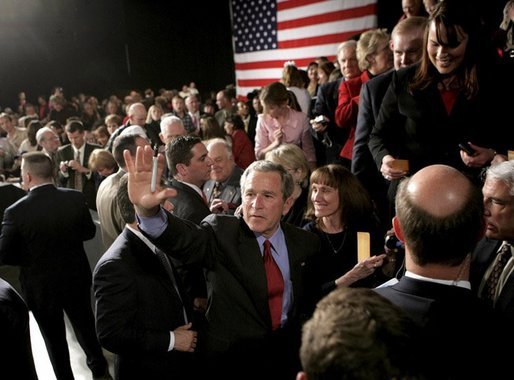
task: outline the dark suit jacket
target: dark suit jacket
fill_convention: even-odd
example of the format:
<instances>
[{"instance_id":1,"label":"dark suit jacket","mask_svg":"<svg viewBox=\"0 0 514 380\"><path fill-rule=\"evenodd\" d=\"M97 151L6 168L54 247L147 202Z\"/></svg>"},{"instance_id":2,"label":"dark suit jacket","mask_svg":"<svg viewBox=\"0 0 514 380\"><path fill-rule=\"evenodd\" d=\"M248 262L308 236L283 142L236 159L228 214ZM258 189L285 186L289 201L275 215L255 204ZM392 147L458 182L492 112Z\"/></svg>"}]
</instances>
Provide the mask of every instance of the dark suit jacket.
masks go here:
<instances>
[{"instance_id":1,"label":"dark suit jacket","mask_svg":"<svg viewBox=\"0 0 514 380\"><path fill-rule=\"evenodd\" d=\"M0 335L1 339L0 352L0 365L2 377L6 379L26 379L28 380L37 379L32 353L30 338L29 319L29 314L26 304L20 296L9 283L0 278Z\"/></svg>"},{"instance_id":2,"label":"dark suit jacket","mask_svg":"<svg viewBox=\"0 0 514 380\"><path fill-rule=\"evenodd\" d=\"M95 180L92 174L88 180L86 174L81 174L83 187L81 192L85 195L89 208L96 210L96 189ZM58 165L62 161L74 160L74 151L72 146L69 144L60 148L57 152L56 157L56 161ZM74 184L76 172L74 170L68 169L69 177L64 177L60 171L58 173L59 186L70 188L74 188L73 184ZM87 167L90 155L93 150L102 148L99 145L86 143L85 145L82 166Z\"/></svg>"},{"instance_id":3,"label":"dark suit jacket","mask_svg":"<svg viewBox=\"0 0 514 380\"><path fill-rule=\"evenodd\" d=\"M499 152L505 151L508 141L505 117L505 108L501 108L503 104L494 86L501 82L490 81L483 77L480 83L480 93L474 100L467 100L463 93L458 96L450 114L446 110L436 85L432 85L421 91L411 92L408 87L418 66L416 64L394 72L391 83L383 99L380 111L370 136L369 147L375 161L377 168L381 167L383 157L388 154L396 158L409 160L410 173L413 174L423 167L434 164L446 164L464 172L475 179L480 169L472 169L465 166L460 157L459 142L469 141L485 148L492 148Z\"/></svg>"},{"instance_id":4,"label":"dark suit jacket","mask_svg":"<svg viewBox=\"0 0 514 380\"><path fill-rule=\"evenodd\" d=\"M153 241L160 247L173 257L189 263L197 262L202 264L206 270L209 287L209 300L206 349L209 355L216 360L219 370L241 376L243 371L252 375L259 373L269 375L274 365L277 369L296 370L292 364L298 356L302 297L305 291L304 275L306 258L316 253L319 247L319 241L314 235L287 224L282 224L289 256L290 274L293 291L293 304L288 319L288 326L277 333L272 333L271 318L268 305L267 284L265 271L260 250L255 235L248 227L242 218L225 215L211 215L205 219L200 227L168 214L169 223L164 233Z\"/></svg>"},{"instance_id":5,"label":"dark suit jacket","mask_svg":"<svg viewBox=\"0 0 514 380\"><path fill-rule=\"evenodd\" d=\"M383 188L383 180L374 162L370 151L368 147L368 140L382 103L383 98L391 81L393 71L389 71L370 80L362 85L360 94L359 107L353 150L352 163L352 171L367 189L372 189L377 183L381 183Z\"/></svg>"},{"instance_id":6,"label":"dark suit jacket","mask_svg":"<svg viewBox=\"0 0 514 380\"><path fill-rule=\"evenodd\" d=\"M108 350L116 354L115 369L119 378L148 379L183 378L195 370L192 364L193 355L173 350L168 352L171 331L185 324L181 300L163 266L157 257L142 240L126 227L96 265L93 276L93 284L96 302L96 327L100 343Z\"/></svg>"},{"instance_id":7,"label":"dark suit jacket","mask_svg":"<svg viewBox=\"0 0 514 380\"><path fill-rule=\"evenodd\" d=\"M348 131L338 127L335 122L335 113L338 103L338 91L343 78L341 78L335 81L329 82L319 86L313 112L313 116L323 115L328 117L330 119L326 131L333 145L331 147L327 147L321 144L323 137L323 133L318 133L312 132L318 144L316 146L318 150L321 149L324 151L321 155L319 165L322 165L337 162L339 159L339 154L348 136Z\"/></svg>"},{"instance_id":8,"label":"dark suit jacket","mask_svg":"<svg viewBox=\"0 0 514 380\"><path fill-rule=\"evenodd\" d=\"M174 206L173 214L183 219L189 220L199 224L206 216L210 214L210 209L205 203L202 197L191 187L175 179L170 179L169 185L177 190L177 195L169 200Z\"/></svg>"},{"instance_id":9,"label":"dark suit jacket","mask_svg":"<svg viewBox=\"0 0 514 380\"><path fill-rule=\"evenodd\" d=\"M41 305L64 294L70 295L91 285L91 272L82 242L94 238L96 229L83 194L73 189L56 188L53 184L46 184L29 191L28 195L18 201L5 211L2 232L0 239L0 263L20 266L20 282L27 305Z\"/></svg>"},{"instance_id":10,"label":"dark suit jacket","mask_svg":"<svg viewBox=\"0 0 514 380\"><path fill-rule=\"evenodd\" d=\"M498 321L493 315L470 290L458 287L439 284L415 279L403 275L397 284L387 287L375 289L377 292L407 312L422 329L422 352L420 352L427 366L422 370L428 374L428 378L445 379L494 378L496 363L500 354L499 349L500 331Z\"/></svg>"},{"instance_id":11,"label":"dark suit jacket","mask_svg":"<svg viewBox=\"0 0 514 380\"><path fill-rule=\"evenodd\" d=\"M4 219L3 218L4 212L6 208L7 208L20 199L26 195L26 192L19 187L11 184L1 185L0 183L0 220ZM1 231L1 225L0 227L0 233Z\"/></svg>"},{"instance_id":12,"label":"dark suit jacket","mask_svg":"<svg viewBox=\"0 0 514 380\"><path fill-rule=\"evenodd\" d=\"M191 187L175 179L171 179L169 185L177 190L177 195L169 200L174 206L173 214L180 218L199 224L205 217L211 213L209 208L205 203L202 197ZM207 291L203 272L199 266L193 265L185 265L181 262L173 261L186 289L187 293L191 299L200 298L207 298ZM203 319L202 315L198 315L198 318Z\"/></svg>"},{"instance_id":13,"label":"dark suit jacket","mask_svg":"<svg viewBox=\"0 0 514 380\"><path fill-rule=\"evenodd\" d=\"M495 240L493 239L483 238L477 245L472 254L471 269L470 278L474 292L478 294L479 286L486 271L496 257L502 243L502 241ZM504 285L495 305L495 309L506 321L514 321L514 274L511 274Z\"/></svg>"}]
</instances>

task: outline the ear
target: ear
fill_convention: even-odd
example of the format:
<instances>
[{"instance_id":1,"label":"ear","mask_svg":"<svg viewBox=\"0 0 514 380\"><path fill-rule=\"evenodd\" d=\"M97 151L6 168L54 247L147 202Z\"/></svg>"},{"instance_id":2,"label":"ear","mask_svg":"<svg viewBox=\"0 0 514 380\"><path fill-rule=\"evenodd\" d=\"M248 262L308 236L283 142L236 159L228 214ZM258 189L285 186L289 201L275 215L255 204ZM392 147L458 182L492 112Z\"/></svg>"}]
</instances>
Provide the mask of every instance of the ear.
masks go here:
<instances>
[{"instance_id":1,"label":"ear","mask_svg":"<svg viewBox=\"0 0 514 380\"><path fill-rule=\"evenodd\" d=\"M390 40L389 43L389 47L391 51L394 51L394 45L392 40Z\"/></svg>"},{"instance_id":2,"label":"ear","mask_svg":"<svg viewBox=\"0 0 514 380\"><path fill-rule=\"evenodd\" d=\"M392 221L393 227L394 232L396 236L400 241L404 242L404 238L400 223L397 217L395 216Z\"/></svg>"},{"instance_id":3,"label":"ear","mask_svg":"<svg viewBox=\"0 0 514 380\"><path fill-rule=\"evenodd\" d=\"M177 164L176 165L176 169L178 174L182 176L187 175L187 166L181 163Z\"/></svg>"},{"instance_id":4,"label":"ear","mask_svg":"<svg viewBox=\"0 0 514 380\"><path fill-rule=\"evenodd\" d=\"M161 141L165 144L166 144L166 140L165 142L164 137L162 133L159 133L159 137Z\"/></svg>"},{"instance_id":5,"label":"ear","mask_svg":"<svg viewBox=\"0 0 514 380\"><path fill-rule=\"evenodd\" d=\"M306 373L302 371L298 372L297 377L296 375L296 380L308 380Z\"/></svg>"}]
</instances>

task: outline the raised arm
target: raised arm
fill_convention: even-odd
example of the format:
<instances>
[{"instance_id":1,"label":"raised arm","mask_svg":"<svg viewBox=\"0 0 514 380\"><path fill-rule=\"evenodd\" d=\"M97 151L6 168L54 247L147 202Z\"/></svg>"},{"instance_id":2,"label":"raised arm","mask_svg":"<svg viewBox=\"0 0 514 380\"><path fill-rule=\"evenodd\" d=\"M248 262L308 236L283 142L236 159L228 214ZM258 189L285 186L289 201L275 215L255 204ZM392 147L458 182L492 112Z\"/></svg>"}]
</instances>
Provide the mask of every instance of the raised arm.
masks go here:
<instances>
[{"instance_id":1,"label":"raised arm","mask_svg":"<svg viewBox=\"0 0 514 380\"><path fill-rule=\"evenodd\" d=\"M124 154L128 176L128 188L130 200L134 205L136 212L139 216L146 217L155 216L158 212L161 204L167 199L176 195L176 190L169 188L163 188L157 183L156 191L151 193L152 163L153 151L150 145L137 147L135 162L127 149ZM157 178L161 178L165 165L164 155L158 154L158 167Z\"/></svg>"}]
</instances>

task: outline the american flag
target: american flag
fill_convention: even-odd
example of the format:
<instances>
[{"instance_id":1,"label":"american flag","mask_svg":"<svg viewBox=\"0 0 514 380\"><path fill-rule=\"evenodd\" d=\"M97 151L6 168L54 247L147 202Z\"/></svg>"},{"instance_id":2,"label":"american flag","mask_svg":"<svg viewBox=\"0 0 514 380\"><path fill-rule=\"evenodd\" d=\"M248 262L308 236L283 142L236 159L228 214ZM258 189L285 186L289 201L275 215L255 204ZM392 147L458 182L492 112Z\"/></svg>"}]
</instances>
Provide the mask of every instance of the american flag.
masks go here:
<instances>
[{"instance_id":1,"label":"american flag","mask_svg":"<svg viewBox=\"0 0 514 380\"><path fill-rule=\"evenodd\" d=\"M256 88L260 88L272 82L280 80L284 63L288 61L294 61L297 67L305 69L311 61L322 55L334 61L338 44L353 36L376 26L376 0L231 0L235 68L238 95L243 97Z\"/></svg>"}]
</instances>

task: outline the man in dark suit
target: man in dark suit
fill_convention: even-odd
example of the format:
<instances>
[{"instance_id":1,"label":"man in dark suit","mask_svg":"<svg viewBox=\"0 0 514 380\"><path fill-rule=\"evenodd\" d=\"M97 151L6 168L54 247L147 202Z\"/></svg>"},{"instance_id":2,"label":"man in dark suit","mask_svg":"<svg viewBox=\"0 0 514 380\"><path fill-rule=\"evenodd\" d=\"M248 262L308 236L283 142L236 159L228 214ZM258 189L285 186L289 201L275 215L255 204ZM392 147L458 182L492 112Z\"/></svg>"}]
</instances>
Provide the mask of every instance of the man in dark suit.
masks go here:
<instances>
[{"instance_id":1,"label":"man in dark suit","mask_svg":"<svg viewBox=\"0 0 514 380\"><path fill-rule=\"evenodd\" d=\"M392 70L375 77L363 84L360 94L358 115L353 150L351 171L368 191L376 206L381 222L389 224L393 213L389 208L389 203L387 199L387 187L386 182L378 170L368 147L369 136L379 112L381 103L392 78ZM414 16L400 21L394 28L391 35L391 47L393 54L394 70L406 67L418 61L422 56L423 36L427 21L425 17Z\"/></svg>"},{"instance_id":2,"label":"man in dark suit","mask_svg":"<svg viewBox=\"0 0 514 380\"><path fill-rule=\"evenodd\" d=\"M202 190L203 184L210 178L210 174L212 161L208 156L208 151L198 136L179 136L167 145L166 154L168 166L172 178L169 182L169 185L177 190L177 195L169 200L174 206L173 213L177 216L194 222L199 224L204 217L210 214L205 195Z\"/></svg>"},{"instance_id":3,"label":"man in dark suit","mask_svg":"<svg viewBox=\"0 0 514 380\"><path fill-rule=\"evenodd\" d=\"M96 230L83 194L75 190L56 188L53 183L53 164L48 156L40 152L31 152L23 156L21 170L23 186L30 193L5 210L2 232L0 236L0 263L20 266L20 282L25 301L37 321L46 345L57 379L72 379L73 375L70 363L63 312L66 313L74 329L77 340L87 355L87 363L95 378L108 378L107 364L96 336L91 305L91 272L82 242L93 238Z\"/></svg>"},{"instance_id":4,"label":"man in dark suit","mask_svg":"<svg viewBox=\"0 0 514 380\"><path fill-rule=\"evenodd\" d=\"M121 379L136 379L195 378L196 369L192 353L196 347L197 333L191 329L191 306L185 297L178 278L173 274L169 275L156 253L156 248L138 229L134 208L128 196L127 185L127 175L120 179L117 194L117 203L126 225L123 231L102 257L96 266L93 276L93 284L96 302L96 326L100 343L108 350L116 354L115 367L115 377Z\"/></svg>"},{"instance_id":5,"label":"man in dark suit","mask_svg":"<svg viewBox=\"0 0 514 380\"><path fill-rule=\"evenodd\" d=\"M22 298L10 284L4 280L0 278L0 369L3 378L8 379L26 379L28 380L37 379L37 375L34 364L32 353L30 338L29 315L27 306Z\"/></svg>"},{"instance_id":6,"label":"man in dark suit","mask_svg":"<svg viewBox=\"0 0 514 380\"><path fill-rule=\"evenodd\" d=\"M299 369L298 349L300 337L301 307L305 284L304 279L306 257L317 253L319 242L313 234L290 225L280 223L281 217L287 213L292 204L291 196L294 185L291 175L281 166L265 161L254 162L245 171L241 179L243 196L242 217L215 214L205 218L200 227L169 214L159 208L160 202L175 193L171 188L151 193L149 183L151 175L149 163L152 158L151 148L139 149L134 163L127 151L125 157L129 174L129 191L140 221L140 227L156 245L170 255L187 263L200 263L206 268L209 292L209 307L207 311L206 352L210 371L226 379L245 378L293 379ZM263 264L263 255L267 259Z\"/></svg>"},{"instance_id":7,"label":"man in dark suit","mask_svg":"<svg viewBox=\"0 0 514 380\"><path fill-rule=\"evenodd\" d=\"M243 170L236 165L233 158L232 148L226 139L218 138L209 141L207 147L208 155L212 163L210 175L210 179L203 185L203 190L208 201L211 213L223 213L233 215L238 206L241 204L241 197L240 180Z\"/></svg>"},{"instance_id":8,"label":"man in dark suit","mask_svg":"<svg viewBox=\"0 0 514 380\"><path fill-rule=\"evenodd\" d=\"M91 171L88 167L88 162L92 151L101 147L95 144L90 144L85 141L85 132L83 124L78 120L72 120L65 127L66 134L70 143L58 149L55 160L59 164L58 180L60 186L78 190L84 194L89 208L96 210L96 188L94 178Z\"/></svg>"},{"instance_id":9,"label":"man in dark suit","mask_svg":"<svg viewBox=\"0 0 514 380\"><path fill-rule=\"evenodd\" d=\"M4 212L6 208L10 206L18 200L25 196L26 192L19 187L12 184L6 183L0 183L0 219L3 219ZM0 233L1 231L1 225L0 227Z\"/></svg>"},{"instance_id":10,"label":"man in dark suit","mask_svg":"<svg viewBox=\"0 0 514 380\"><path fill-rule=\"evenodd\" d=\"M485 217L486 229L485 236L479 243L472 254L471 273L471 284L476 293L487 302L508 321L512 321L514 317L514 261L512 257L512 246L514 239L514 161L507 161L492 166L488 169L485 182L482 190L485 210ZM507 250L502 259L502 249L505 245ZM493 277L497 277L494 284L489 284ZM495 266L503 261L502 265L495 270Z\"/></svg>"},{"instance_id":11,"label":"man in dark suit","mask_svg":"<svg viewBox=\"0 0 514 380\"><path fill-rule=\"evenodd\" d=\"M177 191L176 196L168 200L174 205L173 214L178 217L199 224L210 212L202 187L205 181L209 179L212 162L208 156L207 149L198 136L179 136L168 144L166 148L166 154L169 172L172 177L168 184ZM177 269L195 306L195 321L203 320L207 304L207 291L203 271L198 267L192 267L176 262Z\"/></svg>"},{"instance_id":12,"label":"man in dark suit","mask_svg":"<svg viewBox=\"0 0 514 380\"><path fill-rule=\"evenodd\" d=\"M487 307L472 293L469 278L470 254L481 234L483 226L483 206L479 191L464 175L454 168L443 165L433 165L422 169L412 176L401 182L396 199L397 214L393 221L394 232L405 244L406 272L396 285L378 288L377 292L405 310L422 329L422 350L419 354L425 361L427 378L495 378L497 369L502 366L499 344L500 333L499 324Z\"/></svg>"}]
</instances>

